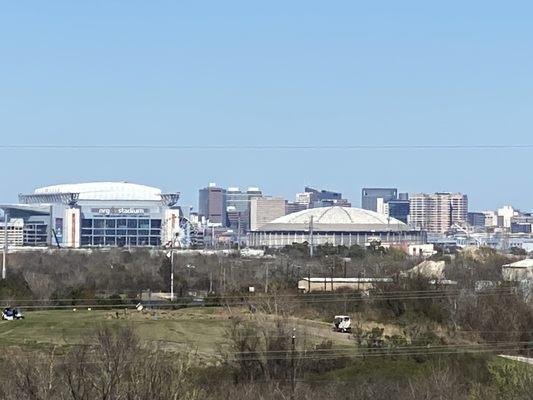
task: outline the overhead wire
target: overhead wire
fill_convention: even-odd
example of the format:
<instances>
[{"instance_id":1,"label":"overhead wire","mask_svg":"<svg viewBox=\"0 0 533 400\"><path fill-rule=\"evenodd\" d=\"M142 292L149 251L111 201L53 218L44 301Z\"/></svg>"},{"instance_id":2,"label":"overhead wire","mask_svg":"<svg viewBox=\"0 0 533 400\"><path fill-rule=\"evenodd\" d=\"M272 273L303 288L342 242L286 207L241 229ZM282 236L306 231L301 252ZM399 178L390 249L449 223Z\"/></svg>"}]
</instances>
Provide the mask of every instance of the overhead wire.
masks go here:
<instances>
[{"instance_id":1,"label":"overhead wire","mask_svg":"<svg viewBox=\"0 0 533 400\"><path fill-rule=\"evenodd\" d=\"M224 144L220 145L208 144L172 145L134 144L130 145L118 144L97 145L91 144L2 144L0 146L0 150L148 150L152 151L159 150L194 150L205 151L252 150L262 151L267 150L286 150L290 151L309 150L331 150L335 151L358 150L510 150L533 149L533 144L526 143L520 144L480 144L354 144L332 145L311 144L307 145L251 144L235 145L237 144Z\"/></svg>"}]
</instances>

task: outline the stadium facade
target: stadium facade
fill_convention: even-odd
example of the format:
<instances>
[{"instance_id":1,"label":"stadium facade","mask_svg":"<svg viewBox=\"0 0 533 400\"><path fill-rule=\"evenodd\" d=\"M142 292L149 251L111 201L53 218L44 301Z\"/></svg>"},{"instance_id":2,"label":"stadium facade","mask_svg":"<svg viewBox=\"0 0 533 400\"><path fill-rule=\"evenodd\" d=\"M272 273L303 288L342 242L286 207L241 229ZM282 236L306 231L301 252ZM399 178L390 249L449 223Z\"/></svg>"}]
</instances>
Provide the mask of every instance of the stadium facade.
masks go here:
<instances>
[{"instance_id":1,"label":"stadium facade","mask_svg":"<svg viewBox=\"0 0 533 400\"><path fill-rule=\"evenodd\" d=\"M281 247L295 243L311 243L315 245L331 244L348 246L355 245L365 246L375 241L388 245L403 245L422 244L426 243L426 235L424 231L411 228L406 224L398 220L376 212L357 208L336 206L304 210L281 217L263 225L248 234L248 244L252 247Z\"/></svg>"},{"instance_id":2,"label":"stadium facade","mask_svg":"<svg viewBox=\"0 0 533 400\"><path fill-rule=\"evenodd\" d=\"M146 246L158 247L172 240L179 231L181 211L176 205L180 193L163 193L158 188L125 182L93 182L50 186L39 188L31 194L19 194L19 204L4 205L0 206L8 216L9 244L29 246L45 246L54 245L71 248L90 247L126 247Z\"/></svg>"}]
</instances>

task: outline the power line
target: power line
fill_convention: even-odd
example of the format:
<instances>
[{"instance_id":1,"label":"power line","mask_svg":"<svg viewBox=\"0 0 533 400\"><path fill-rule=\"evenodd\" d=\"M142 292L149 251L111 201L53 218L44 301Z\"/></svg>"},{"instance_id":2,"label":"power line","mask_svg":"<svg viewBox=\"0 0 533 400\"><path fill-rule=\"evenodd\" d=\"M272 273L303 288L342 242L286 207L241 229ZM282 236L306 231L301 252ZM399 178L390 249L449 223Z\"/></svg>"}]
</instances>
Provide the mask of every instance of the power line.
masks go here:
<instances>
[{"instance_id":1,"label":"power line","mask_svg":"<svg viewBox=\"0 0 533 400\"><path fill-rule=\"evenodd\" d=\"M154 151L177 150L220 151L240 150L257 151L277 150L298 151L304 151L308 150L319 151L376 150L522 150L533 149L533 144L528 144L523 144L437 144L433 145L429 144L415 145L404 144L394 145L383 144L355 145L266 145L214 145L210 144L206 145L195 144L189 145L152 145L148 144L126 145L82 145L72 144L68 145L16 144L4 144L0 145L0 150L150 150Z\"/></svg>"},{"instance_id":2,"label":"power line","mask_svg":"<svg viewBox=\"0 0 533 400\"><path fill-rule=\"evenodd\" d=\"M440 290L436 289L422 290L415 290L374 292L369 295L362 295L356 292L351 292L347 293L337 292L294 294L285 294L249 295L245 294L241 295L217 295L205 298L205 300L222 301L236 300L237 301L257 301L280 300L292 299L300 301L315 300L319 301L326 300L336 301L353 300L376 300L424 298L429 298L443 296L455 296L465 294L477 296L482 295L501 294L516 294L509 288L497 288L493 289L488 289L482 292L475 292L471 289L460 289ZM0 302L11 302L19 304L24 303L47 303L71 301L117 301L117 298L79 297L77 298L28 299L15 300L11 299L0 300ZM151 300L141 299L137 297L128 297L119 299L122 301L151 302L158 302L155 298ZM182 301L189 300L190 296L176 297L176 301ZM178 303L169 303L169 305L174 304Z\"/></svg>"}]
</instances>

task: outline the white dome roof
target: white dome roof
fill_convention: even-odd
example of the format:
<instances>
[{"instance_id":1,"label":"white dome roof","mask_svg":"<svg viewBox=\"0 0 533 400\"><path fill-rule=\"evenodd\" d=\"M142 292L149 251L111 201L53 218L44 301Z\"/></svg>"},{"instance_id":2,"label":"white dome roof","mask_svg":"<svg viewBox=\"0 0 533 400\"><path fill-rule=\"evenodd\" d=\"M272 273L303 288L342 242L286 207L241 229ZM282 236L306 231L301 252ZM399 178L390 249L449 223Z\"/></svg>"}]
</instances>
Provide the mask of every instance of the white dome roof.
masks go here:
<instances>
[{"instance_id":1,"label":"white dome roof","mask_svg":"<svg viewBox=\"0 0 533 400\"><path fill-rule=\"evenodd\" d=\"M260 227L259 230L276 231L285 231L292 230L297 231L304 230L308 230L311 219L313 216L313 229L316 231L402 231L410 229L406 224L394 218L375 212L358 208L334 206L335 207L324 207L304 210L278 218Z\"/></svg>"},{"instance_id":2,"label":"white dome roof","mask_svg":"<svg viewBox=\"0 0 533 400\"><path fill-rule=\"evenodd\" d=\"M79 193L79 200L125 200L148 201L161 201L161 190L157 188L148 186L124 182L91 182L89 183L65 184L44 187L35 189L35 194L49 194L72 193Z\"/></svg>"}]
</instances>

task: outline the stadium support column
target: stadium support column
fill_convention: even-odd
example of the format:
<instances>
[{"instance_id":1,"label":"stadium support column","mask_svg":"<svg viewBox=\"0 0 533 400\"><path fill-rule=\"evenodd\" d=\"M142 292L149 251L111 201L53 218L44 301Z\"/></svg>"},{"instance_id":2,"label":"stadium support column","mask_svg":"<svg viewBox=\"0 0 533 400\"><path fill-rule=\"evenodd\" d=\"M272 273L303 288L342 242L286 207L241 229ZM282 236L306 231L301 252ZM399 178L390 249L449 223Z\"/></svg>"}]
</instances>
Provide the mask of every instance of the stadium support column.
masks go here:
<instances>
[{"instance_id":1,"label":"stadium support column","mask_svg":"<svg viewBox=\"0 0 533 400\"><path fill-rule=\"evenodd\" d=\"M50 246L52 246L53 242L53 230L55 229L53 215L53 207L54 206L50 205L49 210L50 213L49 224L47 231L47 244Z\"/></svg>"},{"instance_id":2,"label":"stadium support column","mask_svg":"<svg viewBox=\"0 0 533 400\"><path fill-rule=\"evenodd\" d=\"M65 247L75 248L79 248L81 245L80 239L81 241L81 216L80 209L76 207L70 207L65 210L64 218L65 222L64 237L66 238L66 242L64 239Z\"/></svg>"}]
</instances>

